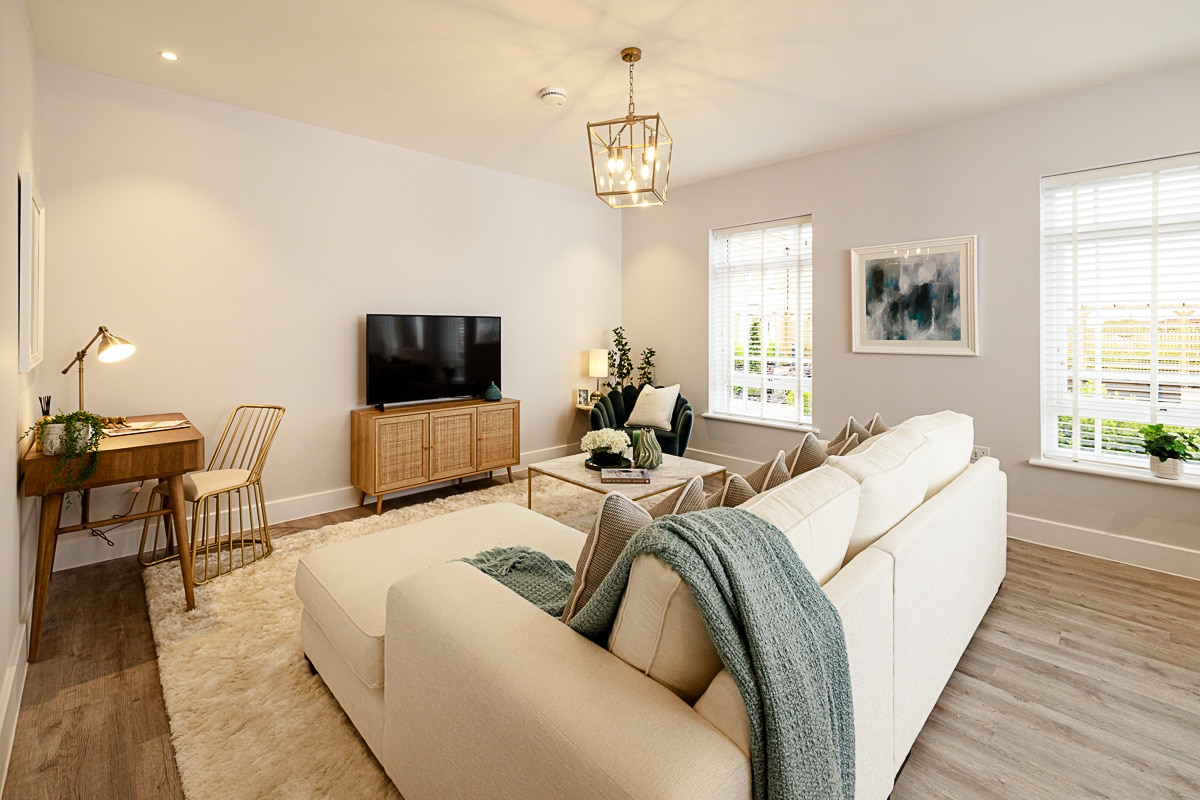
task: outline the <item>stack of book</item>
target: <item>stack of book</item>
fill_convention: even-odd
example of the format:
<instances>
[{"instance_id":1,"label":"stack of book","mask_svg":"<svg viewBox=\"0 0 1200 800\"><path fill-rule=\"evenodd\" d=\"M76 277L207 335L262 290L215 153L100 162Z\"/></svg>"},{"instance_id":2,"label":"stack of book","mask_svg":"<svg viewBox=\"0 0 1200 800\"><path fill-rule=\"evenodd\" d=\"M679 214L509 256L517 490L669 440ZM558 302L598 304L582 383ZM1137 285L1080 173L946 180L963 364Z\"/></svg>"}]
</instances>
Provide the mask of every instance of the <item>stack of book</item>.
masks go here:
<instances>
[{"instance_id":1,"label":"stack of book","mask_svg":"<svg viewBox=\"0 0 1200 800\"><path fill-rule=\"evenodd\" d=\"M649 470L642 468L606 468L601 470L601 482L605 484L650 484Z\"/></svg>"}]
</instances>

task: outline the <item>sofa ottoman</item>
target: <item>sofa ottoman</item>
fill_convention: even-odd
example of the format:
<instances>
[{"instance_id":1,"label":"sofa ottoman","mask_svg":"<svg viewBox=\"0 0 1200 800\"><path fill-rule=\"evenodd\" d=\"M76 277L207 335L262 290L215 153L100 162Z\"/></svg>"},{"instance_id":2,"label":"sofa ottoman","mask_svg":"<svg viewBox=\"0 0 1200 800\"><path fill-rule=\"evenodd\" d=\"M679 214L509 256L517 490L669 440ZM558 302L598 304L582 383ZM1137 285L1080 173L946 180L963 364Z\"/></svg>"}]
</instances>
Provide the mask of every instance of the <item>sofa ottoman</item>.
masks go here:
<instances>
[{"instance_id":1,"label":"sofa ottoman","mask_svg":"<svg viewBox=\"0 0 1200 800\"><path fill-rule=\"evenodd\" d=\"M301 644L306 655L373 751L378 755L383 730L385 609L388 589L400 579L434 565L464 558L494 547L525 545L575 565L586 535L536 512L506 502L470 508L392 528L312 551L299 560L294 588L304 607L301 619Z\"/></svg>"}]
</instances>

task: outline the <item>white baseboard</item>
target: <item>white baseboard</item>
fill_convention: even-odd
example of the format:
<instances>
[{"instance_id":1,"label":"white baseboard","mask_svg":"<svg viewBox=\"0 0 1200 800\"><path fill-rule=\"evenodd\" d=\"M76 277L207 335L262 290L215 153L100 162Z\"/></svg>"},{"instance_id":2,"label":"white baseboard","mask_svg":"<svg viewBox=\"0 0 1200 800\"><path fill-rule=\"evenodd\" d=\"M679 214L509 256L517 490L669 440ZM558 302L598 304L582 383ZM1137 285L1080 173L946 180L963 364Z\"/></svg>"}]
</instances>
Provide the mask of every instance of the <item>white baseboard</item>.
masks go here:
<instances>
[{"instance_id":1,"label":"white baseboard","mask_svg":"<svg viewBox=\"0 0 1200 800\"><path fill-rule=\"evenodd\" d=\"M700 450L693 448L687 448L686 457L695 460L722 465L730 472L746 475L762 464L762 462L723 454Z\"/></svg>"},{"instance_id":2,"label":"white baseboard","mask_svg":"<svg viewBox=\"0 0 1200 800\"><path fill-rule=\"evenodd\" d=\"M1008 537L1113 561L1134 565L1169 574L1200 580L1200 551L1022 515L1009 512L1008 517Z\"/></svg>"},{"instance_id":3,"label":"white baseboard","mask_svg":"<svg viewBox=\"0 0 1200 800\"><path fill-rule=\"evenodd\" d=\"M15 641L10 644L10 658L4 672L3 682L0 686L0 705L3 709L3 719L0 723L0 779L0 794L2 794L11 758L18 715L20 708L27 669L28 639L28 625L23 623L17 628Z\"/></svg>"},{"instance_id":4,"label":"white baseboard","mask_svg":"<svg viewBox=\"0 0 1200 800\"><path fill-rule=\"evenodd\" d=\"M59 537L54 570L59 571L129 556L136 555L140 545L140 523L134 523L129 528L113 532L109 537L115 544L110 547L104 540L85 531L74 532ZM307 517L356 506L360 501L360 491L352 486L269 501L267 505L267 518L273 524ZM515 474L525 473L524 464L557 458L579 452L577 444L567 444L522 453L522 464L513 467ZM387 494L389 498L427 491L431 489L452 485L454 480Z\"/></svg>"}]
</instances>

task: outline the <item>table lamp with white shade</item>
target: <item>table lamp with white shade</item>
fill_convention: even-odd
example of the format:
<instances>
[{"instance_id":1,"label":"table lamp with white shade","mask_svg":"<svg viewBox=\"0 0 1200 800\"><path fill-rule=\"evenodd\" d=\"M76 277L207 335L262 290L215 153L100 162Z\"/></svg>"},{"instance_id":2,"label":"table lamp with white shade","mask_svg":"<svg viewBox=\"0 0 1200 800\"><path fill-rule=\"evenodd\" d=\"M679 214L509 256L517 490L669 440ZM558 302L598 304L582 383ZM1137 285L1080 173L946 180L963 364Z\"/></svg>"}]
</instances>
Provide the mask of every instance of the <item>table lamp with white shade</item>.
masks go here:
<instances>
[{"instance_id":1,"label":"table lamp with white shade","mask_svg":"<svg viewBox=\"0 0 1200 800\"><path fill-rule=\"evenodd\" d=\"M588 376L596 379L596 389L591 395L591 400L594 402L601 397L600 386L600 379L607 377L609 373L608 352L606 349L590 349L588 362L589 364Z\"/></svg>"}]
</instances>

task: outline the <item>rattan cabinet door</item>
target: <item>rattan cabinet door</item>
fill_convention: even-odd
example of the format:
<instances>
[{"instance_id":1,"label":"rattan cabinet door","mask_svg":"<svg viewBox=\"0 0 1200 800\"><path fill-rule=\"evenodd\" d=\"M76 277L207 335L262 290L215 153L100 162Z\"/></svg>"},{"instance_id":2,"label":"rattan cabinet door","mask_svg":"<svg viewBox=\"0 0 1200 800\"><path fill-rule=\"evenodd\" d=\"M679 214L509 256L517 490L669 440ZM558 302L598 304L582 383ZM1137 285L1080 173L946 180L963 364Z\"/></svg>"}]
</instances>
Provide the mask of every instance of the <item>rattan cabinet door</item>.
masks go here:
<instances>
[{"instance_id":1,"label":"rattan cabinet door","mask_svg":"<svg viewBox=\"0 0 1200 800\"><path fill-rule=\"evenodd\" d=\"M430 436L429 465L429 481L435 481L471 474L477 471L475 464L476 412L475 407L429 412Z\"/></svg>"},{"instance_id":2,"label":"rattan cabinet door","mask_svg":"<svg viewBox=\"0 0 1200 800\"><path fill-rule=\"evenodd\" d=\"M520 426L519 404L503 402L477 408L478 422L478 444L477 467L479 471L490 470L514 465L520 462L519 430Z\"/></svg>"},{"instance_id":3,"label":"rattan cabinet door","mask_svg":"<svg viewBox=\"0 0 1200 800\"><path fill-rule=\"evenodd\" d=\"M375 420L376 469L375 494L380 494L409 486L422 484L430 481L426 446L429 440L429 414L420 414L381 417Z\"/></svg>"}]
</instances>

